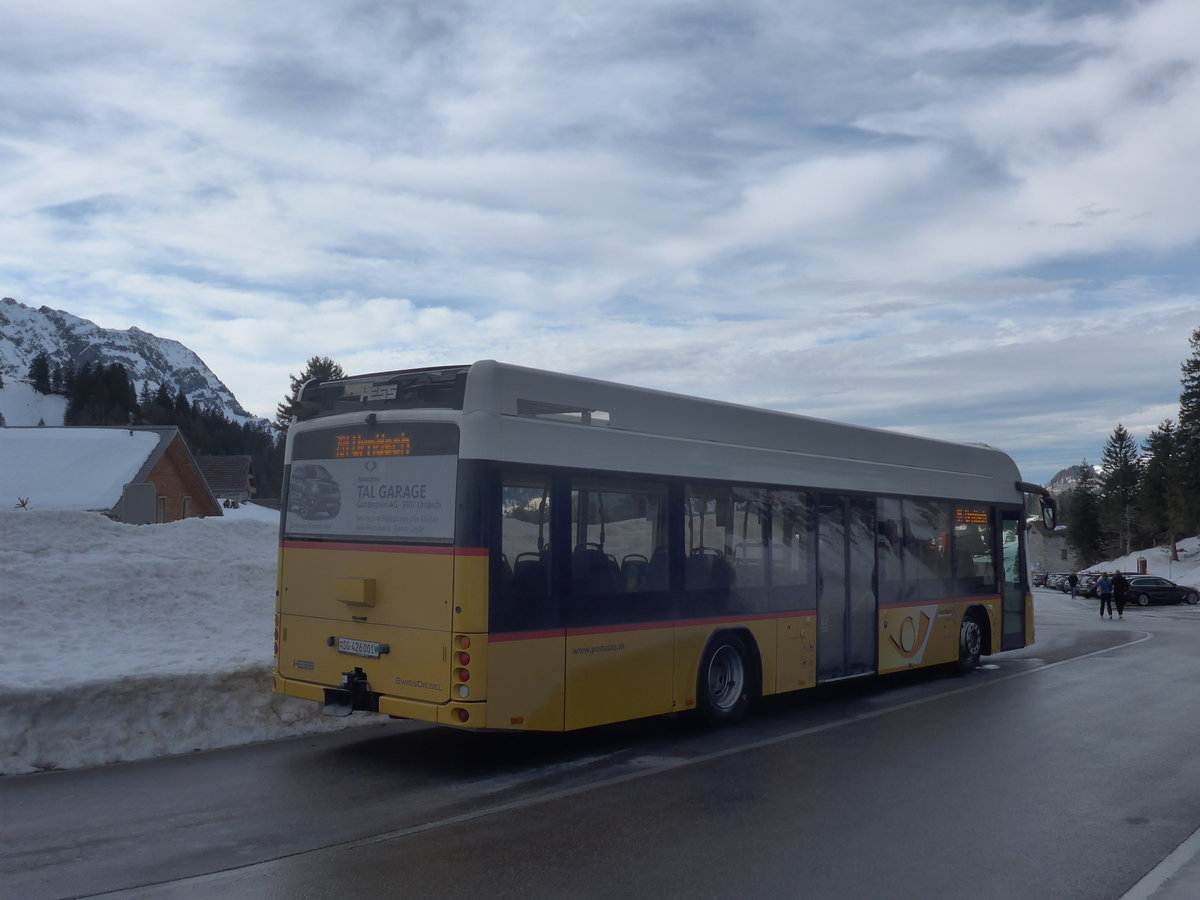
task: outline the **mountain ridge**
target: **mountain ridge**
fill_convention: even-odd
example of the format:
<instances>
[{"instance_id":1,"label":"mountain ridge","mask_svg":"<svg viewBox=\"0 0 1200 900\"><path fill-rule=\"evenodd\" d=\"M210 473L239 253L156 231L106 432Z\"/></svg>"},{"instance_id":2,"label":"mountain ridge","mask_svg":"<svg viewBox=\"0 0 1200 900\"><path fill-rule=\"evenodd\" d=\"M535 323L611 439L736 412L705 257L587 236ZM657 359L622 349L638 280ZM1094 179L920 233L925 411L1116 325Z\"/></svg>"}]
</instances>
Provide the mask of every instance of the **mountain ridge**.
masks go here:
<instances>
[{"instance_id":1,"label":"mountain ridge","mask_svg":"<svg viewBox=\"0 0 1200 900\"><path fill-rule=\"evenodd\" d=\"M172 396L182 392L192 405L214 408L233 421L268 426L267 420L249 413L220 379L195 352L179 341L158 336L134 326L127 329L108 329L65 311L42 306L36 309L9 297L0 298L0 376L23 379L38 353L46 352L52 366L60 367L121 363L139 394L147 385L152 393L162 383Z\"/></svg>"}]
</instances>

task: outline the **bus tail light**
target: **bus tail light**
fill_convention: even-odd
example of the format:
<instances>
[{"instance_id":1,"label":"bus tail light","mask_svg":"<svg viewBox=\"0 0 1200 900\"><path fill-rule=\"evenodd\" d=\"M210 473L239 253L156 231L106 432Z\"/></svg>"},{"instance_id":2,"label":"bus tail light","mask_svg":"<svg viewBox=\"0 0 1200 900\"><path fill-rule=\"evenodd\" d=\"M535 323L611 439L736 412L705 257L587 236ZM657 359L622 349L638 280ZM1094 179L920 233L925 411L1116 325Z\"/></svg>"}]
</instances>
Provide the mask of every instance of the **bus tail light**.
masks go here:
<instances>
[{"instance_id":1,"label":"bus tail light","mask_svg":"<svg viewBox=\"0 0 1200 900\"><path fill-rule=\"evenodd\" d=\"M463 708L456 709L455 715L460 723L466 723L469 719L470 716L469 711Z\"/></svg>"},{"instance_id":2,"label":"bus tail light","mask_svg":"<svg viewBox=\"0 0 1200 900\"><path fill-rule=\"evenodd\" d=\"M470 637L466 635L456 635L452 644L459 649L452 655L456 665L453 676L461 685L458 692L460 697L464 698L468 695L464 692L466 682L471 681L471 673L469 668L471 661L471 655L466 651L471 645Z\"/></svg>"}]
</instances>

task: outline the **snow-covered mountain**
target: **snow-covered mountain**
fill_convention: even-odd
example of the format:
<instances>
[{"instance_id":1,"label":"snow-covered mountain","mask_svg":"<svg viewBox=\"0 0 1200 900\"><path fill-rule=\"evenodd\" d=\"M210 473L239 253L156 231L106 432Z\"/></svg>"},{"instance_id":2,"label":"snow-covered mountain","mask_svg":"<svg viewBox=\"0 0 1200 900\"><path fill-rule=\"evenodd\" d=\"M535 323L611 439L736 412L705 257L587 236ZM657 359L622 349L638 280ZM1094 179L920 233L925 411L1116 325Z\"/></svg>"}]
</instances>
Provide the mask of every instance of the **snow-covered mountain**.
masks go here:
<instances>
[{"instance_id":1,"label":"snow-covered mountain","mask_svg":"<svg viewBox=\"0 0 1200 900\"><path fill-rule=\"evenodd\" d=\"M178 341L159 337L134 327L127 330L106 329L66 312L45 307L35 309L10 298L2 298L0 302L0 374L6 379L25 378L33 359L41 352L47 352L52 366L73 364L78 371L85 363L122 364L139 393L147 383L151 391L164 383L172 396L182 390L191 404L215 408L229 418L239 422L264 422L246 411L232 393L194 352Z\"/></svg>"}]
</instances>

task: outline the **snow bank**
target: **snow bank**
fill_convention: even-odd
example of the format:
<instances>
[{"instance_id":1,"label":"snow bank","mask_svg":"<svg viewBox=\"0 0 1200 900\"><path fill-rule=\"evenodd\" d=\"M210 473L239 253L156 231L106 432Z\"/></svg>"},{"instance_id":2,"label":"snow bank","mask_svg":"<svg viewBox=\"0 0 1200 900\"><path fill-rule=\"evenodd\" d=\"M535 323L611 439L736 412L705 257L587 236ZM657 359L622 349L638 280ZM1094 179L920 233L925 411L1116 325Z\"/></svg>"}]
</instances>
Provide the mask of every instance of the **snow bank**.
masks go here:
<instances>
[{"instance_id":1,"label":"snow bank","mask_svg":"<svg viewBox=\"0 0 1200 900\"><path fill-rule=\"evenodd\" d=\"M1177 583L1200 588L1200 538L1193 537L1178 542L1176 546L1179 558L1176 562L1170 559L1169 549L1164 547L1156 547L1138 551L1128 555L1088 567L1088 571L1097 572L1136 572L1139 558L1146 558L1148 574L1164 577Z\"/></svg>"},{"instance_id":2,"label":"snow bank","mask_svg":"<svg viewBox=\"0 0 1200 900\"><path fill-rule=\"evenodd\" d=\"M116 523L92 512L1 510L0 519L0 774L78 767L193 751L368 723L372 718L328 719L314 704L278 697L270 692L278 513L245 504L227 516L140 527Z\"/></svg>"}]
</instances>

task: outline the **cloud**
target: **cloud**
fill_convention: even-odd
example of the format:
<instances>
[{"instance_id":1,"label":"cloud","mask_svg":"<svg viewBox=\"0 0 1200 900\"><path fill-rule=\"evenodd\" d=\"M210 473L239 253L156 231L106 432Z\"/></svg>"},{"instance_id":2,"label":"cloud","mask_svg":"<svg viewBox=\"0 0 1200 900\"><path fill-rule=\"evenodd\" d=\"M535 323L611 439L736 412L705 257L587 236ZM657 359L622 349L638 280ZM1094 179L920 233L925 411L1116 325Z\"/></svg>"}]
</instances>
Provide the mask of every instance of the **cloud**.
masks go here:
<instances>
[{"instance_id":1,"label":"cloud","mask_svg":"<svg viewBox=\"0 0 1200 900\"><path fill-rule=\"evenodd\" d=\"M1005 2L815 2L804 5L643 2L248 4L9 4L0 25L16 38L0 63L0 260L12 297L65 309L109 327L136 326L192 345L249 408L269 414L309 355L330 355L350 369L375 370L490 357L839 418L1029 448L1070 465L1120 420L1144 424L1171 406L1198 307L1194 252L1200 236L1188 189L1200 146L1194 36L1200 11L1188 0L1037 7ZM1048 435L1041 416L1061 419L1068 434ZM1118 364L1134 345L1146 364Z\"/></svg>"}]
</instances>

